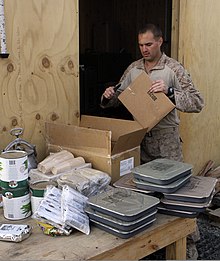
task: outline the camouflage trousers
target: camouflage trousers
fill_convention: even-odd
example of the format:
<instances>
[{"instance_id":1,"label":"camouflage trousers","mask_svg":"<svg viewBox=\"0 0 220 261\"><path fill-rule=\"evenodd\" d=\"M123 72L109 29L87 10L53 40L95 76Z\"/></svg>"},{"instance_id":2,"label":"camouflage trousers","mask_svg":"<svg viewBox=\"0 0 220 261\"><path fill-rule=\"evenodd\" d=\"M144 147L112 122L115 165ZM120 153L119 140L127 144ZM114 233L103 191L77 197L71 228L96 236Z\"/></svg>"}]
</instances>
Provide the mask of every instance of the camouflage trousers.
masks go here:
<instances>
[{"instance_id":1,"label":"camouflage trousers","mask_svg":"<svg viewBox=\"0 0 220 261\"><path fill-rule=\"evenodd\" d=\"M165 158L178 161L183 161L182 146L181 138L180 137L178 127L172 127L168 128L159 130L153 130L145 134L145 136L142 141L141 146L141 164L146 163L152 160L160 158Z\"/></svg>"}]
</instances>

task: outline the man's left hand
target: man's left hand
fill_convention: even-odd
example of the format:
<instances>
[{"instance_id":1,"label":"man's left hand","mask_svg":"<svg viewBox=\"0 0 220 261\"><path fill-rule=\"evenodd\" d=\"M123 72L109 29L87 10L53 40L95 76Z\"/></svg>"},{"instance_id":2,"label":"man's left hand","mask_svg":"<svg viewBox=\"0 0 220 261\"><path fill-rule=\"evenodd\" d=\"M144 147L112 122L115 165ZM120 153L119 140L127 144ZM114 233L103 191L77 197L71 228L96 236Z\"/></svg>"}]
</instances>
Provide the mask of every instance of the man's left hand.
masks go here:
<instances>
[{"instance_id":1,"label":"man's left hand","mask_svg":"<svg viewBox=\"0 0 220 261\"><path fill-rule=\"evenodd\" d=\"M153 81L151 88L150 87L149 92L154 93L158 92L162 92L166 94L168 93L168 86L166 86L165 82L162 80L155 80L157 81Z\"/></svg>"}]
</instances>

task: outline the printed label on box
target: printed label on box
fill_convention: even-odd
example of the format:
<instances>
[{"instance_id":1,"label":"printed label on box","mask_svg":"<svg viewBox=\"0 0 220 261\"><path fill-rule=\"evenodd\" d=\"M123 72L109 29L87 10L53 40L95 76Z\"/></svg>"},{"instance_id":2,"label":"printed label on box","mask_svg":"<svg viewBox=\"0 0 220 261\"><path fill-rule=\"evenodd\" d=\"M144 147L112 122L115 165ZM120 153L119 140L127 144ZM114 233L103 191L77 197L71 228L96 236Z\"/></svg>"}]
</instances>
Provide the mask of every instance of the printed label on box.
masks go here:
<instances>
[{"instance_id":1,"label":"printed label on box","mask_svg":"<svg viewBox=\"0 0 220 261\"><path fill-rule=\"evenodd\" d=\"M120 176L122 176L126 174L130 173L130 171L133 167L134 169L134 157L133 157L120 161Z\"/></svg>"}]
</instances>

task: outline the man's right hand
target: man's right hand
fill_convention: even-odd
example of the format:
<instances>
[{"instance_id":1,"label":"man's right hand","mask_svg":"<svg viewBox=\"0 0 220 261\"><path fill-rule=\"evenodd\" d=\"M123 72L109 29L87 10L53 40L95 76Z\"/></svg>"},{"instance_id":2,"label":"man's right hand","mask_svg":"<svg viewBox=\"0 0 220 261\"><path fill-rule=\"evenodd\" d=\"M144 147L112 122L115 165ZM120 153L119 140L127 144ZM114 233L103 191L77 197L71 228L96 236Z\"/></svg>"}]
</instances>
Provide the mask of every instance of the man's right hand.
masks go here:
<instances>
[{"instance_id":1,"label":"man's right hand","mask_svg":"<svg viewBox=\"0 0 220 261\"><path fill-rule=\"evenodd\" d=\"M114 88L115 87L111 86L107 88L106 89L104 93L103 92L103 97L108 98L106 99L111 99L113 97L115 93Z\"/></svg>"}]
</instances>

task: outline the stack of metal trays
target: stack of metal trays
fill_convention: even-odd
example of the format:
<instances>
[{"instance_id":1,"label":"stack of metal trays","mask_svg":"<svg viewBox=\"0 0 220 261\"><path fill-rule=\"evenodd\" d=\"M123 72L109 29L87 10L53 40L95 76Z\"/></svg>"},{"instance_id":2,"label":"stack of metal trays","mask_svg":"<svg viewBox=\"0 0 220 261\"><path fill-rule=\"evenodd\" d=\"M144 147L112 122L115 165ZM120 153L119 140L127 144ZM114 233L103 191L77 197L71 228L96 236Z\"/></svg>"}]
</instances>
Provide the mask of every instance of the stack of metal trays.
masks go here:
<instances>
[{"instance_id":1,"label":"stack of metal trays","mask_svg":"<svg viewBox=\"0 0 220 261\"><path fill-rule=\"evenodd\" d=\"M193 217L197 216L200 212L204 212L209 205L210 205L215 191L215 187L217 180L216 178L199 176L192 176L189 182L174 193L170 194L164 193L164 198L160 200L162 201L158 208L159 212L166 214L188 217Z\"/></svg>"},{"instance_id":2,"label":"stack of metal trays","mask_svg":"<svg viewBox=\"0 0 220 261\"><path fill-rule=\"evenodd\" d=\"M157 198L149 195L136 192L131 190L120 188L112 188L104 192L91 197L88 200L88 206L85 210L89 217L92 224L110 233L122 238L127 238L131 237L149 227L156 219L157 208L160 202L161 201Z\"/></svg>"},{"instance_id":3,"label":"stack of metal trays","mask_svg":"<svg viewBox=\"0 0 220 261\"><path fill-rule=\"evenodd\" d=\"M138 189L136 186L136 185L133 180L134 178L133 173L130 173L123 175L121 178L114 183L113 184L114 187L129 189L137 192L145 193L150 195L154 195L154 192L146 190L147 189Z\"/></svg>"},{"instance_id":4,"label":"stack of metal trays","mask_svg":"<svg viewBox=\"0 0 220 261\"><path fill-rule=\"evenodd\" d=\"M131 170L134 176L133 180L135 184L138 189L143 189L156 192L167 193L173 193L179 189L187 183L192 175L192 170L193 166L190 164L176 161L167 159L157 159L136 167Z\"/></svg>"}]
</instances>

